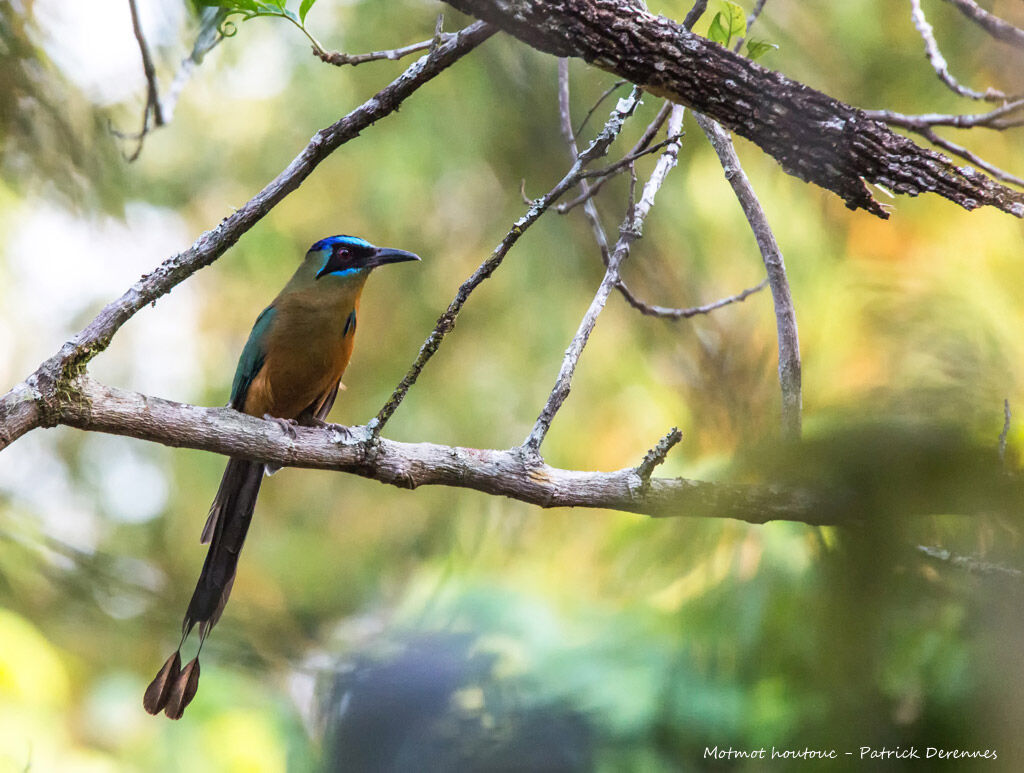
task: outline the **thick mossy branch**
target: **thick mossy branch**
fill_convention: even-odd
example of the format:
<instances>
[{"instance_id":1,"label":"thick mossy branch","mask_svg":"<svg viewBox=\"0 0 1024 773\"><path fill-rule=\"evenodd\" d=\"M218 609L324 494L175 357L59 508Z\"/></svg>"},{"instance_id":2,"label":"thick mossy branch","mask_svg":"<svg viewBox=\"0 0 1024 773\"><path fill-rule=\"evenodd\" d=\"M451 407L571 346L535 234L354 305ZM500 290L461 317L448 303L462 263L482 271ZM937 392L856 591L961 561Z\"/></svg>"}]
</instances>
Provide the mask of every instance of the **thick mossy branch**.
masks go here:
<instances>
[{"instance_id":1,"label":"thick mossy branch","mask_svg":"<svg viewBox=\"0 0 1024 773\"><path fill-rule=\"evenodd\" d=\"M838 194L851 209L863 208L885 219L889 215L870 194L865 180L900 194L936 193L969 210L988 205L1024 218L1024 196L967 167L960 168L943 155L921 147L853 107L755 63L685 29L682 25L623 0L446 0L453 7L487 21L533 47L559 57L577 57L628 80L658 95L689 106L752 141L777 160L786 172Z\"/></svg>"}]
</instances>

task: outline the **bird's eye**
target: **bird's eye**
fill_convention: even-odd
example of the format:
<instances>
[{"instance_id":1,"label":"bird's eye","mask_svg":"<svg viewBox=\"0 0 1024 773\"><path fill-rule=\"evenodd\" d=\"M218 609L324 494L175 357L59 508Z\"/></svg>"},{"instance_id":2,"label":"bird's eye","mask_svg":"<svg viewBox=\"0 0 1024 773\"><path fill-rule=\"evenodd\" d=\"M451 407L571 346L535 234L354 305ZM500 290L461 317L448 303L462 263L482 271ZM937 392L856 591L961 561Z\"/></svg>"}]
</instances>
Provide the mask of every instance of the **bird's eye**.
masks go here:
<instances>
[{"instance_id":1,"label":"bird's eye","mask_svg":"<svg viewBox=\"0 0 1024 773\"><path fill-rule=\"evenodd\" d=\"M350 257L350 251L347 249L341 249L339 254L341 258L346 258L346 259Z\"/></svg>"}]
</instances>

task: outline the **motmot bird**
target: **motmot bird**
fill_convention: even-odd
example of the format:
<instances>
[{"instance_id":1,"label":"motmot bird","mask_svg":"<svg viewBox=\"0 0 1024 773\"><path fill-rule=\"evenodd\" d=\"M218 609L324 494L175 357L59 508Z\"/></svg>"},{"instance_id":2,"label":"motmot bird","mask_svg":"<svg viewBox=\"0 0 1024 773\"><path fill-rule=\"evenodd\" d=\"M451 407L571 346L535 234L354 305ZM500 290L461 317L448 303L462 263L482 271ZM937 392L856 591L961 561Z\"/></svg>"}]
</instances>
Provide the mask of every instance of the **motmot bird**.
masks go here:
<instances>
[{"instance_id":1,"label":"motmot bird","mask_svg":"<svg viewBox=\"0 0 1024 773\"><path fill-rule=\"evenodd\" d=\"M229 406L250 415L306 425L322 424L335 400L353 348L362 289L373 267L421 258L404 250L377 247L358 237L339 235L317 240L285 287L257 318L238 363L232 386ZM201 543L209 543L208 553L183 621L181 642L145 692L143 706L151 715L163 711L172 719L180 718L198 687L199 669L198 655L182 669L179 650L192 629L198 624L200 647L224 610L235 576L238 560L253 514L263 475L273 471L265 462L233 457L229 460L201 535Z\"/></svg>"}]
</instances>

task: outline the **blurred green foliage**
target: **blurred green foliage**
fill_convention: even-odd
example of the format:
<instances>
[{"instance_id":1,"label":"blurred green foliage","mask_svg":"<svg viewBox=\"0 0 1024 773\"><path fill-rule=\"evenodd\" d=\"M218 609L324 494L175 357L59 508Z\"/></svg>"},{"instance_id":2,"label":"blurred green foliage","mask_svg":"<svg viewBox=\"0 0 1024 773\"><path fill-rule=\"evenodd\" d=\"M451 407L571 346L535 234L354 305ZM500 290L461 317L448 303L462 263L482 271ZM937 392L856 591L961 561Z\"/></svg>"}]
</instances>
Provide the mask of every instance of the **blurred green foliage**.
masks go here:
<instances>
[{"instance_id":1,"label":"blurred green foliage","mask_svg":"<svg viewBox=\"0 0 1024 773\"><path fill-rule=\"evenodd\" d=\"M612 297L543 450L552 464L583 470L633 466L672 424L685 436L658 473L716 480L829 485L862 525L846 530L535 508L462 490L397 491L356 477L286 469L265 484L229 608L204 650L202 689L181 723L150 718L141 711L142 690L172 644L203 556L198 536L224 463L216 456L61 430L32 432L0 457L0 770L304 771L361 752L352 740L386 738L394 770L518 769L671 771L713 768L704 748L998 748L997 769L1021 769L1021 583L1011 574L974 575L915 551L923 543L1022 568L1020 525L1006 507L995 450L1004 398L1024 406L1024 266L1020 223L993 211L964 212L936 197L892 200L893 218L883 223L783 173L754 147L737 145L785 253L800 322L807 443L795 450L774 446L778 413L774 317L767 292L690 322L649 320ZM15 383L122 289L259 191L311 137L398 75L409 60L334 69L313 58L301 33L272 19L251 19L209 53L184 87L170 126L149 134L138 162L127 166L106 124L137 126L145 93L99 104L78 73L52 63L73 41L54 32L59 3L0 3L0 222L7 237L0 258L0 381ZM338 151L223 258L130 322L92 367L99 379L184 401L222 405L248 328L315 238L346 232L422 254L422 265L373 277L365 295L355 356L333 419L363 423L383 404L456 289L524 210L519 183L531 197L549 189L569 164L558 129L555 61L499 35L410 98L399 111ZM545 215L469 303L456 329L386 429L389 437L483 447L521 443L549 392L564 350L604 271L579 211ZM876 0L827 5L771 0L753 31L780 46L763 63L857 105L912 111L972 110L943 89L926 62L906 9ZM689 117L683 150L624 272L632 288L649 302L687 307L755 285L764 274L754 242L714 155ZM321 2L298 7L299 19L325 47L355 53L426 40L443 9L448 31L465 21L448 8L420 0ZM942 3L927 8L953 72L976 88L1024 89L1021 53L988 44ZM141 2L165 91L200 32L197 17L177 0ZM612 78L572 61L573 113L578 122ZM1016 136L990 133L965 139L996 164L1021 169ZM628 180L610 182L597 204L611 233L625 211ZM141 70L123 3L100 26L127 43L126 66ZM616 148L630 148L661 104L648 96ZM1024 424L1012 422L1007 463L1014 470ZM664 0L650 9L682 19L690 3ZM711 12L695 28L708 34Z\"/></svg>"}]
</instances>

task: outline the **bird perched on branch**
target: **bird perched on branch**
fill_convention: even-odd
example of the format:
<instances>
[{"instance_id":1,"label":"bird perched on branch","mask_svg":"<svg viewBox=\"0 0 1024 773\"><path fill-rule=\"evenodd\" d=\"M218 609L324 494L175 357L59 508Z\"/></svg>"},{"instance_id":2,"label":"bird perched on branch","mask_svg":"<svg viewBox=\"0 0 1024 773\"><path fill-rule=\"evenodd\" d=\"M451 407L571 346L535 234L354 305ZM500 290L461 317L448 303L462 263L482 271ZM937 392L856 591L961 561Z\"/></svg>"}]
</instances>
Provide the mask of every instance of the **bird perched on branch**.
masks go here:
<instances>
[{"instance_id":1,"label":"bird perched on branch","mask_svg":"<svg viewBox=\"0 0 1024 773\"><path fill-rule=\"evenodd\" d=\"M401 250L377 247L358 237L339 235L319 240L309 249L301 265L272 303L259 315L241 355L233 381L229 407L254 416L307 425L322 424L336 398L343 374L351 356L357 323L361 291L372 269L382 265L420 259L417 255ZM199 674L198 655L182 669L179 649L197 624L201 646L222 613L232 588L240 551L251 521L260 484L268 464L243 458L230 458L201 535L201 542L210 544L203 568L184 618L181 642L146 690L143 706L151 715L163 711L172 719L180 718L197 690Z\"/></svg>"}]
</instances>

